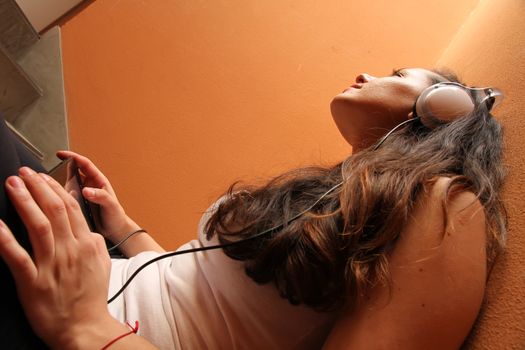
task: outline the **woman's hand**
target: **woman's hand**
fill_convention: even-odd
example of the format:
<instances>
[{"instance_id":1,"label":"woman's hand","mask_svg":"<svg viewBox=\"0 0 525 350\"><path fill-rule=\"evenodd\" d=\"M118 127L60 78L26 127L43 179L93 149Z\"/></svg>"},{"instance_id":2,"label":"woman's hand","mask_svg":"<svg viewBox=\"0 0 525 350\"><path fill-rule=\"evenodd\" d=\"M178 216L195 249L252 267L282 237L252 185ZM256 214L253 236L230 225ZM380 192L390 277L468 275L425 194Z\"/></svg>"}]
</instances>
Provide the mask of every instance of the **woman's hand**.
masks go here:
<instances>
[{"instance_id":1,"label":"woman's hand","mask_svg":"<svg viewBox=\"0 0 525 350\"><path fill-rule=\"evenodd\" d=\"M116 195L109 181L99 169L87 158L71 151L58 151L57 156L62 159L74 158L77 165L81 172L84 187L82 194L87 200L100 206L100 223L97 223L104 236L113 242L117 243L128 234L140 228L134 221L127 216Z\"/></svg>"},{"instance_id":2,"label":"woman's hand","mask_svg":"<svg viewBox=\"0 0 525 350\"><path fill-rule=\"evenodd\" d=\"M128 217L120 204L114 191L109 181L99 169L87 158L71 151L60 151L56 153L61 159L70 158L74 158L80 171L84 186L82 193L86 199L100 206L100 221L102 222L97 223L104 236L116 244L130 233L141 228L132 220ZM119 247L120 251L127 257L131 257L143 251L149 251L164 252L164 250L150 235L145 232L135 236L123 245Z\"/></svg>"},{"instance_id":3,"label":"woman's hand","mask_svg":"<svg viewBox=\"0 0 525 350\"><path fill-rule=\"evenodd\" d=\"M106 302L109 279L110 261L102 236L90 231L77 202L56 182L47 175L37 174L28 168L20 169L21 177L11 176L6 182L7 193L27 228L33 249L33 258L21 247L4 223L0 221L0 254L8 265L15 279L19 298L34 330L48 345L57 348L70 348L80 337L78 332L85 332L95 325L106 325L111 328L122 326L109 315Z\"/></svg>"}]
</instances>

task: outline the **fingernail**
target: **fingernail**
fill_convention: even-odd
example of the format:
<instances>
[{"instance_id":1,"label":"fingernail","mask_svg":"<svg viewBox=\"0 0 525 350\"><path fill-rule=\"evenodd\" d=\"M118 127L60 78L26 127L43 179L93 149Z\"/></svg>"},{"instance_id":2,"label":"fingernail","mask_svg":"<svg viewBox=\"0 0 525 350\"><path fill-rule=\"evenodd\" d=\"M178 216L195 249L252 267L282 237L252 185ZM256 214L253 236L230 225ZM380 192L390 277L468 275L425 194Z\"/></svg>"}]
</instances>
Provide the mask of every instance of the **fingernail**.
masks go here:
<instances>
[{"instance_id":1,"label":"fingernail","mask_svg":"<svg viewBox=\"0 0 525 350\"><path fill-rule=\"evenodd\" d=\"M46 174L42 173L39 173L39 174L44 180L48 182L52 180L52 178Z\"/></svg>"},{"instance_id":2,"label":"fingernail","mask_svg":"<svg viewBox=\"0 0 525 350\"><path fill-rule=\"evenodd\" d=\"M95 197L96 195L96 190L94 189L88 188L87 190L86 188L87 195L90 197Z\"/></svg>"},{"instance_id":3,"label":"fingernail","mask_svg":"<svg viewBox=\"0 0 525 350\"><path fill-rule=\"evenodd\" d=\"M22 188L24 187L23 182L19 177L16 176L12 176L7 179L7 183L11 186L15 188Z\"/></svg>"},{"instance_id":4,"label":"fingernail","mask_svg":"<svg viewBox=\"0 0 525 350\"><path fill-rule=\"evenodd\" d=\"M19 170L20 175L31 175L36 173L31 169L28 167L23 167L19 169Z\"/></svg>"}]
</instances>

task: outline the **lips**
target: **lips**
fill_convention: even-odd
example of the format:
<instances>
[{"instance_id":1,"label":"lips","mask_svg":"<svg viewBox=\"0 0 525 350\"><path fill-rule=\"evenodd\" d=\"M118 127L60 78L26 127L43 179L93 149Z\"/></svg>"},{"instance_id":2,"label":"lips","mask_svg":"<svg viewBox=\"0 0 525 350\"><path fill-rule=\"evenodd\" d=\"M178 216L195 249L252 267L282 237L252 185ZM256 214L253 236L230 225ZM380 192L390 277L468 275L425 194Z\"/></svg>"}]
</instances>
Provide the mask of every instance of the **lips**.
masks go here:
<instances>
[{"instance_id":1,"label":"lips","mask_svg":"<svg viewBox=\"0 0 525 350\"><path fill-rule=\"evenodd\" d=\"M352 85L344 90L343 89L343 93L344 93L350 90L355 89L361 89L363 85L364 84L358 83L356 83Z\"/></svg>"}]
</instances>

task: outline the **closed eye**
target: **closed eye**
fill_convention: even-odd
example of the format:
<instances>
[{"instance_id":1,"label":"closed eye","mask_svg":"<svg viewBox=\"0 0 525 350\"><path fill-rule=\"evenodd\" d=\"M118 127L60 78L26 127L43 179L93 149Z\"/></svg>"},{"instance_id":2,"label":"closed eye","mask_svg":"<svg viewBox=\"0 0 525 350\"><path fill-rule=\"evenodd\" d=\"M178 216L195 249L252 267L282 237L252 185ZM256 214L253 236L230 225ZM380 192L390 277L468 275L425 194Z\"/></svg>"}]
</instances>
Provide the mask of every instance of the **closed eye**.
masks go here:
<instances>
[{"instance_id":1,"label":"closed eye","mask_svg":"<svg viewBox=\"0 0 525 350\"><path fill-rule=\"evenodd\" d=\"M391 76L396 76L401 77L405 76L403 74L403 69L393 69Z\"/></svg>"}]
</instances>

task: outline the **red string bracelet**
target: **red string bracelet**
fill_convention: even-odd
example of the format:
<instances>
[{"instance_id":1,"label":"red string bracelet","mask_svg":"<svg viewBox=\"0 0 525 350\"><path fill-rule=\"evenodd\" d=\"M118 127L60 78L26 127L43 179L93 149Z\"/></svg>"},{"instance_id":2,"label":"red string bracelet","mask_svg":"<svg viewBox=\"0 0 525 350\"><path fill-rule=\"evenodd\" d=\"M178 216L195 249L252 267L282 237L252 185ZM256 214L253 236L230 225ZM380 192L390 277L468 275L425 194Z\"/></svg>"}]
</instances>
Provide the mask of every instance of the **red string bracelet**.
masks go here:
<instances>
[{"instance_id":1,"label":"red string bracelet","mask_svg":"<svg viewBox=\"0 0 525 350\"><path fill-rule=\"evenodd\" d=\"M139 322L137 321L135 321L135 327L133 327L128 323L130 322L126 322L127 326L131 328L131 331L130 331L119 336L112 340L100 349L103 350L104 350L108 348L116 342L121 339L131 334L137 333L139 328Z\"/></svg>"}]
</instances>

